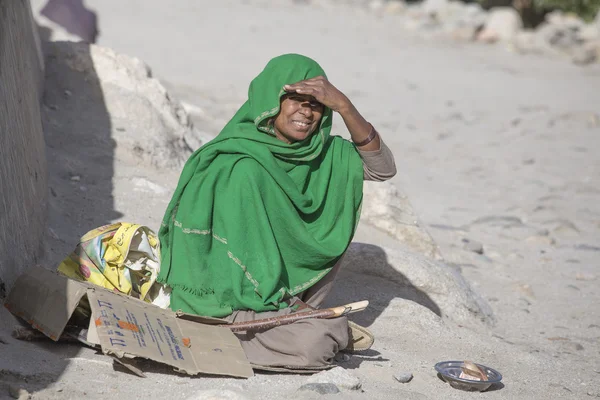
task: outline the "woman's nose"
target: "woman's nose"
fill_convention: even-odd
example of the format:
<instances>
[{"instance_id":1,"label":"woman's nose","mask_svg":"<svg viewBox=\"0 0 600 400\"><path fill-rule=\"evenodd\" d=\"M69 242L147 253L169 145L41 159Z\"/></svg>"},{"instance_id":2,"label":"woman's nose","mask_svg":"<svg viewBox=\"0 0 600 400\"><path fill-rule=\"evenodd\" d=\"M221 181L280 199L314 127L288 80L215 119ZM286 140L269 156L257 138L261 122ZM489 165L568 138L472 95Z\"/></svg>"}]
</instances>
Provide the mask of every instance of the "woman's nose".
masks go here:
<instances>
[{"instance_id":1,"label":"woman's nose","mask_svg":"<svg viewBox=\"0 0 600 400\"><path fill-rule=\"evenodd\" d=\"M309 102L301 104L300 110L299 110L301 114L307 117L308 117L312 116L313 110L311 104Z\"/></svg>"}]
</instances>

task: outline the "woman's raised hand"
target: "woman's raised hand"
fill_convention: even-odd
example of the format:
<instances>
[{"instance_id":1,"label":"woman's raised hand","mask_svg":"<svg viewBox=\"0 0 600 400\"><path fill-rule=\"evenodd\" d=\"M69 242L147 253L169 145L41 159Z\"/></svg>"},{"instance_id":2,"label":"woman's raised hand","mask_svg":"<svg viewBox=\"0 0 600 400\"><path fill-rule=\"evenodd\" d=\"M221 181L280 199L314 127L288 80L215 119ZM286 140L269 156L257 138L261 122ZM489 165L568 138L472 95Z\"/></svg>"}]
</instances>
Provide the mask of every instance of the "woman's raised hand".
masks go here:
<instances>
[{"instance_id":1,"label":"woman's raised hand","mask_svg":"<svg viewBox=\"0 0 600 400\"><path fill-rule=\"evenodd\" d=\"M317 77L305 80L292 84L284 85L283 89L287 92L294 92L300 94L313 96L320 103L336 112L340 112L349 107L351 103L347 97L333 85L323 76L319 76Z\"/></svg>"}]
</instances>

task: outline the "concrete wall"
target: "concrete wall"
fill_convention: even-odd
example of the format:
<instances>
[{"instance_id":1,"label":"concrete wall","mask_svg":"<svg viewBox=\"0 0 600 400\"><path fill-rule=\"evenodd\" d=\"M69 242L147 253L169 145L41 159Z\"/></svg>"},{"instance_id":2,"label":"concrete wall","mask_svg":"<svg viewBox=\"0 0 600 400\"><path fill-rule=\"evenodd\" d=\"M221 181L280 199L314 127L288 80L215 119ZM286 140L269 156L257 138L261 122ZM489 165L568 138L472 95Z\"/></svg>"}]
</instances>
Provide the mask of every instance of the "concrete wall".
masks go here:
<instances>
[{"instance_id":1,"label":"concrete wall","mask_svg":"<svg viewBox=\"0 0 600 400\"><path fill-rule=\"evenodd\" d=\"M42 250L42 240L46 227L47 182L45 148L40 111L40 100L44 81L43 62L37 30L34 24L29 0L0 0L0 296L9 288L20 273L36 261Z\"/></svg>"}]
</instances>

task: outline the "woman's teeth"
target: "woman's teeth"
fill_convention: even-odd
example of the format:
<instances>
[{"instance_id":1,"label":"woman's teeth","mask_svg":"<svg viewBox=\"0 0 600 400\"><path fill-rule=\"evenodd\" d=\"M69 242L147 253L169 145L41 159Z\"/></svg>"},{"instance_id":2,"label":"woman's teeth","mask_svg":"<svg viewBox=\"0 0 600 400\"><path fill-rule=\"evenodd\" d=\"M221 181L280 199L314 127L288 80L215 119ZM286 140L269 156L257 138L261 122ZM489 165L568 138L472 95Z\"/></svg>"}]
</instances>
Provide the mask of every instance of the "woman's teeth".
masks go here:
<instances>
[{"instance_id":1,"label":"woman's teeth","mask_svg":"<svg viewBox=\"0 0 600 400\"><path fill-rule=\"evenodd\" d=\"M298 121L292 121L293 124L301 128L305 128L309 126L311 124L307 123Z\"/></svg>"}]
</instances>

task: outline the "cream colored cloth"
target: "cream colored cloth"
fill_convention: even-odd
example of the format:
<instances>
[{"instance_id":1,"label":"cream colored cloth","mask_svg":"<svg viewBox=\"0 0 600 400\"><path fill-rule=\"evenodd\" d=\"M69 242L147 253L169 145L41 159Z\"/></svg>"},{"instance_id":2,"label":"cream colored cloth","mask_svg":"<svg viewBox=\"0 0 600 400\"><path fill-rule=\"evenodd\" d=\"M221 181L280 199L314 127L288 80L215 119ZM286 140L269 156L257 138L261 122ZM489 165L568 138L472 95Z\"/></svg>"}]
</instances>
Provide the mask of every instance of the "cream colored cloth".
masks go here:
<instances>
[{"instance_id":1,"label":"cream colored cloth","mask_svg":"<svg viewBox=\"0 0 600 400\"><path fill-rule=\"evenodd\" d=\"M331 366L331 361L337 352L347 347L349 338L348 322L345 317L330 319L309 319L295 322L289 325L275 327L263 332L236 333L250 363L260 366L281 367L292 369L322 368ZM331 271L318 282L298 297L305 303L315 308L319 307L330 292L341 263L341 258ZM225 319L232 322L241 322L290 314L293 310L289 308L273 312L236 311Z\"/></svg>"},{"instance_id":2,"label":"cream colored cloth","mask_svg":"<svg viewBox=\"0 0 600 400\"><path fill-rule=\"evenodd\" d=\"M380 149L373 151L363 151L359 150L359 153L363 162L364 180L374 181L378 181L380 182L385 181L393 177L396 173L396 167L394 158L392 153L380 137Z\"/></svg>"}]
</instances>

